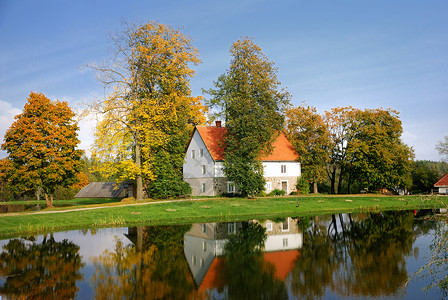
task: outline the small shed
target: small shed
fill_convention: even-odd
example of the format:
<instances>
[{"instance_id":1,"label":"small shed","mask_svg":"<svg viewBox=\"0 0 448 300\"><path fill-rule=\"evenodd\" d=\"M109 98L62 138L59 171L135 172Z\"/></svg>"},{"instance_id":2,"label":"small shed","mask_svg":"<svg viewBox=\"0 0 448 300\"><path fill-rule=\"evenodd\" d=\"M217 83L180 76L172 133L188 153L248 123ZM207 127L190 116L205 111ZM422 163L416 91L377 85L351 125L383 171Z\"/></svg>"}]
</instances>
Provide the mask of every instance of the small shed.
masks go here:
<instances>
[{"instance_id":1,"label":"small shed","mask_svg":"<svg viewBox=\"0 0 448 300\"><path fill-rule=\"evenodd\" d=\"M447 173L441 177L434 185L435 188L438 188L438 193L440 194L447 195L448 193L448 173Z\"/></svg>"},{"instance_id":2,"label":"small shed","mask_svg":"<svg viewBox=\"0 0 448 300\"><path fill-rule=\"evenodd\" d=\"M133 192L132 185L128 182L121 183L109 182L92 182L80 190L75 196L75 198L116 198L133 197Z\"/></svg>"}]
</instances>

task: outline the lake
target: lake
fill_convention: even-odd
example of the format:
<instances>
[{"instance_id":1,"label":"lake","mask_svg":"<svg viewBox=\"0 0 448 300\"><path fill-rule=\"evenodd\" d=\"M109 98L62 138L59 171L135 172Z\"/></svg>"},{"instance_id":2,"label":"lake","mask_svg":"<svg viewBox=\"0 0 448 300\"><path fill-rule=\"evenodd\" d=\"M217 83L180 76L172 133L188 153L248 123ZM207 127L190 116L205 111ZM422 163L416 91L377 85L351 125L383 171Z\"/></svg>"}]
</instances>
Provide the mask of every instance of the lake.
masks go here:
<instances>
[{"instance_id":1,"label":"lake","mask_svg":"<svg viewBox=\"0 0 448 300\"><path fill-rule=\"evenodd\" d=\"M428 219L431 211L399 211L369 214L345 214L324 216L250 220L242 222L215 223L163 226L146 226L125 228L90 229L47 234L0 241L0 299L28 298L45 299L75 298L80 299L301 299L382 299L386 298L403 299L433 299L446 297L446 291L436 286L425 292L424 287L433 284L433 277L416 277L405 287L405 282L413 273L426 264L431 256L431 248L438 239L447 239L448 231L446 221ZM439 266L442 273L434 277L447 276L447 264ZM446 249L442 249L442 255L448 255Z\"/></svg>"}]
</instances>

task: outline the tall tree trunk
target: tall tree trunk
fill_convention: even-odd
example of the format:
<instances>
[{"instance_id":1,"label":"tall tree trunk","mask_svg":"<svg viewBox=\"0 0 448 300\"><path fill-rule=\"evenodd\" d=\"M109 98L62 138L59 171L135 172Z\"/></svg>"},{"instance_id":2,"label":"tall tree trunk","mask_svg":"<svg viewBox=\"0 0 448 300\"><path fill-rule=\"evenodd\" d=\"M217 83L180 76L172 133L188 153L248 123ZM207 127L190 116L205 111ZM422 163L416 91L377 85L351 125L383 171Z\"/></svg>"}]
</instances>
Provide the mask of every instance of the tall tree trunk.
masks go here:
<instances>
[{"instance_id":1,"label":"tall tree trunk","mask_svg":"<svg viewBox=\"0 0 448 300\"><path fill-rule=\"evenodd\" d=\"M50 194L50 195L46 193L45 194L44 193L45 197L47 208L53 208L53 194Z\"/></svg>"},{"instance_id":2,"label":"tall tree trunk","mask_svg":"<svg viewBox=\"0 0 448 300\"><path fill-rule=\"evenodd\" d=\"M319 193L318 192L317 182L315 180L313 183L313 193L315 194Z\"/></svg>"},{"instance_id":3,"label":"tall tree trunk","mask_svg":"<svg viewBox=\"0 0 448 300\"><path fill-rule=\"evenodd\" d=\"M336 194L335 187L336 176L336 172L334 168L331 173L330 181L331 183L331 189L330 193L332 194Z\"/></svg>"},{"instance_id":4,"label":"tall tree trunk","mask_svg":"<svg viewBox=\"0 0 448 300\"><path fill-rule=\"evenodd\" d=\"M341 166L338 180L338 188L337 193L340 194L341 194L342 189L343 173L344 171L342 167Z\"/></svg>"},{"instance_id":5,"label":"tall tree trunk","mask_svg":"<svg viewBox=\"0 0 448 300\"><path fill-rule=\"evenodd\" d=\"M141 146L138 139L136 139L135 150L135 159L136 165L139 169L139 172L136 177L136 194L135 196L136 200L143 200L143 188L141 172L140 173L141 167Z\"/></svg>"}]
</instances>

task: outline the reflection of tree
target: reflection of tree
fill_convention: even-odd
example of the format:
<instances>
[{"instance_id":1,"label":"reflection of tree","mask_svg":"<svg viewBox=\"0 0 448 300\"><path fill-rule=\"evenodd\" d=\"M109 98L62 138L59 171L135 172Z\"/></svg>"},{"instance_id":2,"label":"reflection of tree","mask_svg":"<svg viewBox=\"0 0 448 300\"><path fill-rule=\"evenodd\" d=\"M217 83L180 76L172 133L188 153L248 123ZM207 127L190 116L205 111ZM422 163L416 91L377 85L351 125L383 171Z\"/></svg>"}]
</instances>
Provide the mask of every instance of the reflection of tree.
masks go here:
<instances>
[{"instance_id":1,"label":"reflection of tree","mask_svg":"<svg viewBox=\"0 0 448 300\"><path fill-rule=\"evenodd\" d=\"M184 233L189 230L191 226L158 226L154 227L137 228L136 235L129 236L132 241L136 238L135 245L126 246L118 239L114 251L105 250L98 258L93 259L95 270L92 280L97 299L188 299L195 293L195 286L189 270L188 264L185 259L182 245Z\"/></svg>"},{"instance_id":2,"label":"reflection of tree","mask_svg":"<svg viewBox=\"0 0 448 300\"><path fill-rule=\"evenodd\" d=\"M405 257L411 253L415 235L413 229L413 215L408 213L385 213L371 215L363 221L355 221L349 218L349 223L345 223L341 215L339 219L339 227L336 223L337 219L334 215L327 229L325 226L313 224L304 234L304 242L301 258L296 264L293 270L292 292L299 297L310 299L324 297L327 288L341 296L362 297L377 297L392 296L401 292L401 287L407 277L405 262Z\"/></svg>"},{"instance_id":3,"label":"reflection of tree","mask_svg":"<svg viewBox=\"0 0 448 300\"><path fill-rule=\"evenodd\" d=\"M80 247L65 239L61 242L56 242L52 234L49 238L45 237L41 244L20 239L16 239L10 240L8 244L3 247L3 251L0 255L0 275L6 277L6 281L0 289L1 293L14 297L38 299L74 299L78 290L75 282L83 279L80 270L84 265L81 260L81 256L78 253Z\"/></svg>"},{"instance_id":4,"label":"reflection of tree","mask_svg":"<svg viewBox=\"0 0 448 300\"><path fill-rule=\"evenodd\" d=\"M225 262L223 275L223 280L227 285L227 299L284 299L288 298L284 283L275 276L275 270L274 266L264 261L262 249L266 238L265 230L259 223L246 223L240 231L236 234L231 236L225 248Z\"/></svg>"},{"instance_id":5,"label":"reflection of tree","mask_svg":"<svg viewBox=\"0 0 448 300\"><path fill-rule=\"evenodd\" d=\"M438 286L442 295L444 298L448 297L448 215L441 215L430 218L430 219L438 222L426 222L434 225L434 238L432 243L430 246L430 255L429 260L426 265L422 267L419 271L414 274L407 280L406 284L415 277L431 277L431 285L425 288L427 289Z\"/></svg>"}]
</instances>

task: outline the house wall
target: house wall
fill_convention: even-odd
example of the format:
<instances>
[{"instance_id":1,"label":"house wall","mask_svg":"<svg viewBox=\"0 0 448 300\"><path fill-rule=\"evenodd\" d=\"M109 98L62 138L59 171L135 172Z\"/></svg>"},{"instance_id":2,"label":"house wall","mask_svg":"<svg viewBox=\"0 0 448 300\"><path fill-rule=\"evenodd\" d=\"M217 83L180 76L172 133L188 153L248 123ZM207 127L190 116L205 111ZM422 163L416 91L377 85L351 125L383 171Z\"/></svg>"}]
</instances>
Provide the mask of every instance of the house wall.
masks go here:
<instances>
[{"instance_id":1,"label":"house wall","mask_svg":"<svg viewBox=\"0 0 448 300\"><path fill-rule=\"evenodd\" d=\"M448 187L441 187L437 188L439 189L438 193L441 194L448 194Z\"/></svg>"},{"instance_id":2,"label":"house wall","mask_svg":"<svg viewBox=\"0 0 448 300\"><path fill-rule=\"evenodd\" d=\"M299 177L301 176L301 166L299 162L263 162L264 172L264 176L267 177L288 177L292 176ZM284 165L286 169L286 173L282 173L282 165Z\"/></svg>"}]
</instances>

